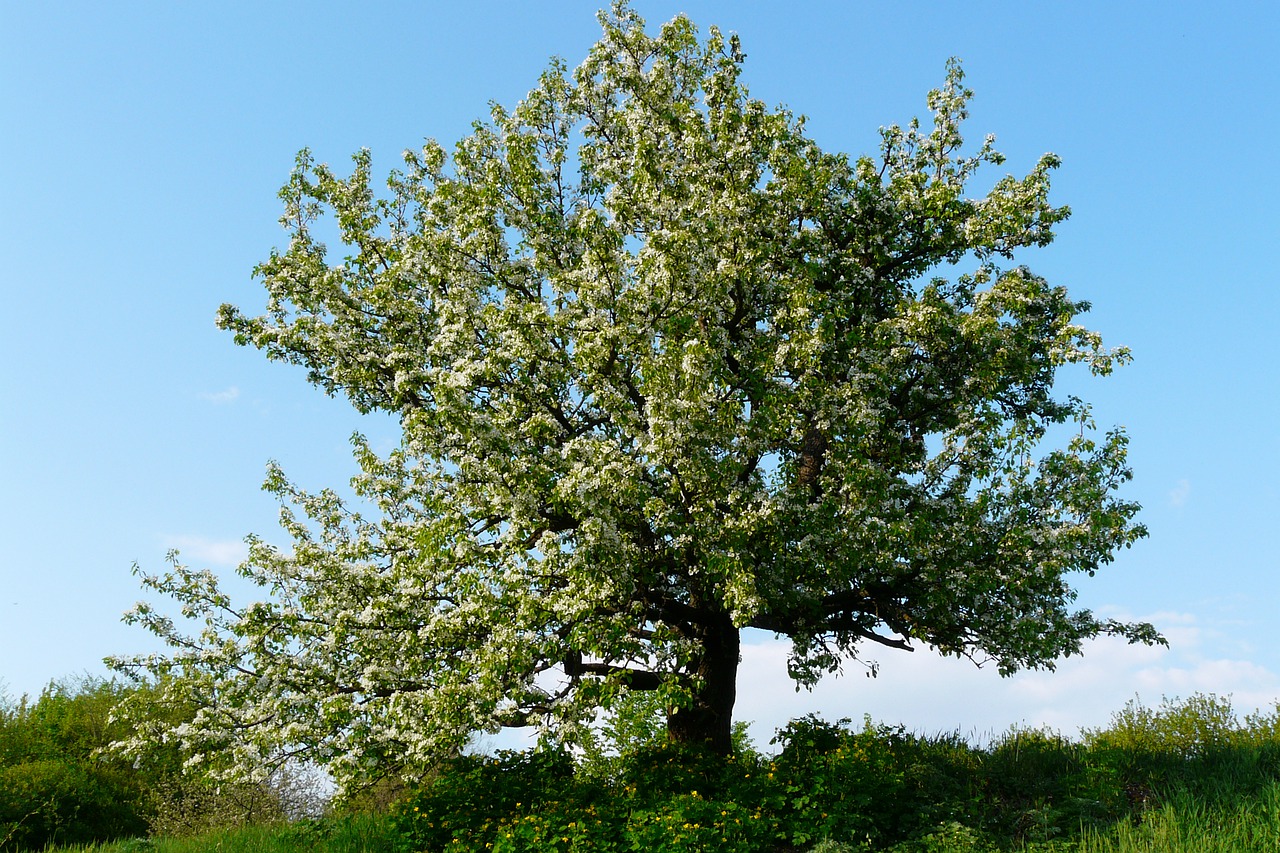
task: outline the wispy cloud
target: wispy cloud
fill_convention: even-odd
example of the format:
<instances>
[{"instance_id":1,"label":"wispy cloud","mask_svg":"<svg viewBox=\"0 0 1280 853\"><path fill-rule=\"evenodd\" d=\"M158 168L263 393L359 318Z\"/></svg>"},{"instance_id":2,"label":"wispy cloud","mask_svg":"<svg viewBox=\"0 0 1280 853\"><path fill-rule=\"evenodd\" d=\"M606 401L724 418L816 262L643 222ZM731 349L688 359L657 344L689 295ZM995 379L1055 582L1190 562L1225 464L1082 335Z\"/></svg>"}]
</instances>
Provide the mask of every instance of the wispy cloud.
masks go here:
<instances>
[{"instance_id":1,"label":"wispy cloud","mask_svg":"<svg viewBox=\"0 0 1280 853\"><path fill-rule=\"evenodd\" d=\"M1186 479L1181 479L1169 493L1169 499L1172 506L1177 507L1183 507L1187 503L1192 491L1190 482Z\"/></svg>"},{"instance_id":2,"label":"wispy cloud","mask_svg":"<svg viewBox=\"0 0 1280 853\"><path fill-rule=\"evenodd\" d=\"M248 544L238 540L220 540L194 535L167 535L161 537L163 546L180 552L184 561L223 567L235 567L245 560L248 554Z\"/></svg>"},{"instance_id":3,"label":"wispy cloud","mask_svg":"<svg viewBox=\"0 0 1280 853\"><path fill-rule=\"evenodd\" d=\"M198 396L202 399L219 405L232 403L240 397L240 391L237 386L231 386L224 390L216 392L201 392Z\"/></svg>"}]
</instances>

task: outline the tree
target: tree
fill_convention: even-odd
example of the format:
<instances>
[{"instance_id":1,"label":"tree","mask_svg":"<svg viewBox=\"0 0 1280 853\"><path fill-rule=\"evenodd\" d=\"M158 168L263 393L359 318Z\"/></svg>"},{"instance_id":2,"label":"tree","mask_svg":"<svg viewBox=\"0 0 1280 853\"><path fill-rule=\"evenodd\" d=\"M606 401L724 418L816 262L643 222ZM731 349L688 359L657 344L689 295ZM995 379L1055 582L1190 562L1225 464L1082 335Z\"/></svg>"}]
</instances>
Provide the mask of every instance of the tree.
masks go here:
<instances>
[{"instance_id":1,"label":"tree","mask_svg":"<svg viewBox=\"0 0 1280 853\"><path fill-rule=\"evenodd\" d=\"M958 62L928 99L933 125L886 128L878 158L826 153L805 134L804 120L751 98L740 79L744 59L737 40L712 29L705 39L681 16L652 36L621 2L601 18L605 34L576 72L554 61L524 101L477 124L451 155L430 141L374 192L370 153L361 151L345 179L304 151L281 195L289 243L257 268L268 302L260 317L223 305L218 323L272 358L307 367L310 382L366 411L397 414L404 440L384 457L356 436L358 502L298 489L273 467L266 486L281 497L289 551L254 538L242 573L270 592L268 600L237 608L210 574L181 565L142 581L204 622L194 637L145 603L130 615L170 642L169 656L118 663L149 668L203 707L180 736L201 756L251 765L283 748L317 757L345 779L459 746L471 730L537 723L564 739L630 691L660 691L671 738L729 749L741 631L751 626L791 638L790 675L807 686L872 645L908 650L917 644L993 662L1002 673L1049 666L1100 633L1162 643L1151 625L1111 622L1072 608L1071 572L1092 573L1146 532L1117 490L1130 477L1123 431L1098 432L1083 401L1053 396L1056 370L1070 364L1104 375L1129 358L1076 321L1088 306L1013 261L1017 250L1047 245L1068 211L1047 201L1054 155L974 198L965 189L979 167L1003 162L990 137L971 155L961 155L968 92ZM344 258L320 241L322 226L337 235Z\"/></svg>"}]
</instances>

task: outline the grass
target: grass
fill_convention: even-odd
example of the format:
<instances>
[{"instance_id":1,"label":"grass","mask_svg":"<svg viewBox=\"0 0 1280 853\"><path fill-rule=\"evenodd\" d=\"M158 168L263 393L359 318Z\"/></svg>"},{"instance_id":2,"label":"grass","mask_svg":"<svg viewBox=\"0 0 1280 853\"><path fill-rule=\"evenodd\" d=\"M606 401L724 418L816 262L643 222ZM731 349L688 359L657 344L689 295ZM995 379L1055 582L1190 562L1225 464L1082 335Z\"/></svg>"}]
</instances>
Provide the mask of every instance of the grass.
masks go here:
<instances>
[{"instance_id":1,"label":"grass","mask_svg":"<svg viewBox=\"0 0 1280 853\"><path fill-rule=\"evenodd\" d=\"M133 839L106 843L49 848L48 853L176 853L294 853L298 851L321 851L325 853L404 853L404 847L398 834L385 816L352 815L315 822L244 827L183 838Z\"/></svg>"},{"instance_id":2,"label":"grass","mask_svg":"<svg viewBox=\"0 0 1280 853\"><path fill-rule=\"evenodd\" d=\"M1086 853L1250 853L1280 850L1280 784L1272 783L1257 796L1244 799L1234 804L1212 807L1188 795L1175 796L1163 807L1147 813L1140 824L1120 823L1109 832L1088 832L1073 849Z\"/></svg>"}]
</instances>

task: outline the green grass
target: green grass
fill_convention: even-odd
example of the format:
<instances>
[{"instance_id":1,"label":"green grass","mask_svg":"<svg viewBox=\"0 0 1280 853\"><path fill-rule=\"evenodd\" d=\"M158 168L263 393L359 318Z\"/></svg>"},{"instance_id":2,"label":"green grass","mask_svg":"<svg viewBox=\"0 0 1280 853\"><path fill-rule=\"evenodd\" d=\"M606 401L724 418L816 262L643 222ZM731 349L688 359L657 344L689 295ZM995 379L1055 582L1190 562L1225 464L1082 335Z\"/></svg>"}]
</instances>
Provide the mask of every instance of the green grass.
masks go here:
<instances>
[{"instance_id":1,"label":"green grass","mask_svg":"<svg viewBox=\"0 0 1280 853\"><path fill-rule=\"evenodd\" d=\"M1076 849L1084 853L1253 853L1257 851L1280 851L1280 785L1272 783L1256 796L1243 799L1233 805L1206 806L1204 802L1187 795L1174 796L1166 806L1147 813L1139 824L1120 823L1109 832L1089 832L1081 839Z\"/></svg>"},{"instance_id":2,"label":"green grass","mask_svg":"<svg viewBox=\"0 0 1280 853\"><path fill-rule=\"evenodd\" d=\"M403 853L404 848L399 837L385 816L358 815L293 825L285 824L246 827L204 834L187 838L167 838L135 839L108 843L50 848L49 853L185 853L294 853L298 851L318 851L322 853Z\"/></svg>"}]
</instances>

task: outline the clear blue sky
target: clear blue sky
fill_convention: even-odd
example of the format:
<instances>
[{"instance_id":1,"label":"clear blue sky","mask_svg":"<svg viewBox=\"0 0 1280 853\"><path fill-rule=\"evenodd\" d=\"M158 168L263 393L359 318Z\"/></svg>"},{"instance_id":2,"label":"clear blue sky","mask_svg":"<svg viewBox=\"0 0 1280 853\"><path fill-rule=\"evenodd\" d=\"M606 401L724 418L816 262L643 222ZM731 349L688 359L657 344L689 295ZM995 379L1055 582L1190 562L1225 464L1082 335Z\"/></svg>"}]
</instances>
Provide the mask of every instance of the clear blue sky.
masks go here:
<instances>
[{"instance_id":1,"label":"clear blue sky","mask_svg":"<svg viewBox=\"0 0 1280 853\"><path fill-rule=\"evenodd\" d=\"M11 695L38 691L49 679L100 669L102 655L151 649L150 637L118 620L140 593L130 565L159 571L168 548L229 575L248 532L273 536L276 506L258 488L270 458L306 487L344 483L354 469L346 439L357 428L386 444L396 436L388 419L363 420L305 383L301 370L270 364L214 328L215 308L227 300L255 310L263 301L249 271L282 241L275 193L303 145L341 170L352 150L368 146L383 171L428 135L452 143L493 100L514 104L554 53L575 65L598 36L594 3L27 3L5 0L0 3L0 273L5 322L0 349L0 677ZM1079 579L1082 604L1156 622L1174 643L1168 652L1101 643L1057 672L1007 679L928 655L880 654L880 679L849 675L798 697L783 682L780 647L754 636L743 667L739 715L768 728L807 710L904 722L916 728L1000 729L1017 721L1074 728L1102 721L1136 691L1148 702L1201 690L1235 694L1238 706L1271 705L1280 693L1280 643L1276 642L1280 436L1275 250L1279 244L1280 18L1273 3L762 3L638 0L636 7L654 25L679 12L741 34L752 93L805 114L823 146L856 154L873 150L877 128L924 112L925 91L941 82L947 57L961 57L974 91L970 138L995 132L1009 171L1024 173L1045 150L1062 155L1054 198L1075 210L1055 244L1022 260L1095 305L1089 321L1112 343L1131 346L1137 362L1112 378L1070 385L1095 404L1099 422L1129 428L1136 479L1128 493L1143 503L1151 536L1094 579Z\"/></svg>"}]
</instances>

